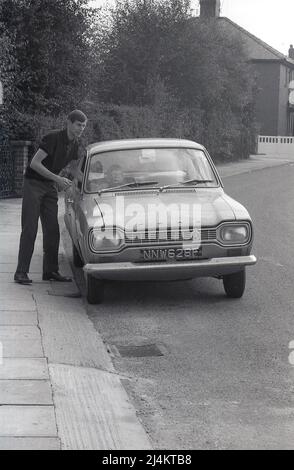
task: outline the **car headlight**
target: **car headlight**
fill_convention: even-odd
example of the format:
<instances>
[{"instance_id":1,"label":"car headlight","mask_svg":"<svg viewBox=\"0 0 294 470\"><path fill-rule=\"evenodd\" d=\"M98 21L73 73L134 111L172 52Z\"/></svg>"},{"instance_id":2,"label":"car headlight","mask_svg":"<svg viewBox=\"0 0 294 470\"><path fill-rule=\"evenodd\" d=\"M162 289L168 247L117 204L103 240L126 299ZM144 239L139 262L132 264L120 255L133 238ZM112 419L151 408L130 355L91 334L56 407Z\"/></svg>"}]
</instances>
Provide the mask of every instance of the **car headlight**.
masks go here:
<instances>
[{"instance_id":1,"label":"car headlight","mask_svg":"<svg viewBox=\"0 0 294 470\"><path fill-rule=\"evenodd\" d=\"M245 224L236 225L238 224L234 225L225 225L221 227L219 232L220 236L220 241L224 244L230 245L233 244L245 244L249 241L250 235L250 229L249 225Z\"/></svg>"},{"instance_id":2,"label":"car headlight","mask_svg":"<svg viewBox=\"0 0 294 470\"><path fill-rule=\"evenodd\" d=\"M91 250L96 252L115 251L120 249L124 242L124 233L120 230L113 228L108 229L96 228L91 231L89 237L89 242Z\"/></svg>"}]
</instances>

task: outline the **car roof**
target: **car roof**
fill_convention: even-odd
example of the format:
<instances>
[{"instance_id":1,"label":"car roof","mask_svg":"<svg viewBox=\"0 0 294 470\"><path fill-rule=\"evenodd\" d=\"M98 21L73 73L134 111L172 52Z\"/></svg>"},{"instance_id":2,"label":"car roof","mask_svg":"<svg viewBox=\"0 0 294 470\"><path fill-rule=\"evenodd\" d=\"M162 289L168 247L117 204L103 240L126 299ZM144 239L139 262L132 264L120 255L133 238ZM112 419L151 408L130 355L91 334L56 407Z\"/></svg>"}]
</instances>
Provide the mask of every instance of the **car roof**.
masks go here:
<instances>
[{"instance_id":1,"label":"car roof","mask_svg":"<svg viewBox=\"0 0 294 470\"><path fill-rule=\"evenodd\" d=\"M184 139L166 138L145 138L143 139L127 139L106 141L94 143L88 146L87 148L90 155L100 152L104 151L121 150L127 149L146 148L172 148L176 147L187 148L192 148L202 150L205 148L203 146L193 141Z\"/></svg>"}]
</instances>

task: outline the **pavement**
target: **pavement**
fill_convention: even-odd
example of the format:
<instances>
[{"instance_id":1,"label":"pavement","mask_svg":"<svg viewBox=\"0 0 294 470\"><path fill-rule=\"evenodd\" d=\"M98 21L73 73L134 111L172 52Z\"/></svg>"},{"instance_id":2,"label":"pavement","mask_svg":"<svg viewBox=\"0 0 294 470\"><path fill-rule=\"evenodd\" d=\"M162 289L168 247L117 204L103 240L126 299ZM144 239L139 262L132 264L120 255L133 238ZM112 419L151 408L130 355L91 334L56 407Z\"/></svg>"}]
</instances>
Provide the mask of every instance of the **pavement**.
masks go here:
<instances>
[{"instance_id":1,"label":"pavement","mask_svg":"<svg viewBox=\"0 0 294 470\"><path fill-rule=\"evenodd\" d=\"M244 173L249 173L253 171L262 170L266 168L270 168L287 164L294 162L294 157L289 156L285 157L286 156L258 155L251 155L249 159L239 161L221 164L216 165L218 170L221 177L224 178Z\"/></svg>"},{"instance_id":2,"label":"pavement","mask_svg":"<svg viewBox=\"0 0 294 470\"><path fill-rule=\"evenodd\" d=\"M14 283L13 278L17 259L20 228L21 199L0 200L0 353L0 422L0 450L98 450L151 449L149 439L136 415L136 411L130 402L122 382L126 377L119 376L114 369L110 355L87 315L87 309L74 282L63 284L41 281L42 267L42 236L39 229L30 273L33 283L30 287ZM60 269L63 274L71 275L71 271L61 243L60 252Z\"/></svg>"},{"instance_id":3,"label":"pavement","mask_svg":"<svg viewBox=\"0 0 294 470\"><path fill-rule=\"evenodd\" d=\"M21 199L0 200L0 450L32 449L37 450L122 450L151 449L151 442L138 417L134 405L127 394L123 384L128 378L117 373L113 365L111 354L87 314L87 306L78 289L76 283L62 284L41 281L42 265L42 233L38 232L30 273L34 283L30 286L22 286L14 283L13 279L17 258L20 228ZM222 178L266 168L288 164L294 160L277 157L252 156L249 160L217 166ZM60 249L60 269L63 274L71 275L71 268L62 243ZM60 199L60 223L64 232L62 216L64 202Z\"/></svg>"}]
</instances>

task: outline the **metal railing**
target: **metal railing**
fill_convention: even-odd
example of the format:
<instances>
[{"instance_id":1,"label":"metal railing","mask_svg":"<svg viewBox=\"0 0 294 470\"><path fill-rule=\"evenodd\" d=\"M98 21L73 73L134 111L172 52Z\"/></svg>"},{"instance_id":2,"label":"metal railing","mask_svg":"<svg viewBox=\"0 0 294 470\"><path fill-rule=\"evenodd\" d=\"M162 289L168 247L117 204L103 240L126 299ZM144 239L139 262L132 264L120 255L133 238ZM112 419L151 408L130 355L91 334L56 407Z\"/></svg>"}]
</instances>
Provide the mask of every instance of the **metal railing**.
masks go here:
<instances>
[{"instance_id":1,"label":"metal railing","mask_svg":"<svg viewBox=\"0 0 294 470\"><path fill-rule=\"evenodd\" d=\"M259 135L257 143L257 150L258 154L263 154L277 156L286 156L294 158L294 136L267 136Z\"/></svg>"},{"instance_id":2,"label":"metal railing","mask_svg":"<svg viewBox=\"0 0 294 470\"><path fill-rule=\"evenodd\" d=\"M14 187L14 163L11 154L10 150L9 141L3 129L0 128L0 198L8 197L12 194Z\"/></svg>"}]
</instances>

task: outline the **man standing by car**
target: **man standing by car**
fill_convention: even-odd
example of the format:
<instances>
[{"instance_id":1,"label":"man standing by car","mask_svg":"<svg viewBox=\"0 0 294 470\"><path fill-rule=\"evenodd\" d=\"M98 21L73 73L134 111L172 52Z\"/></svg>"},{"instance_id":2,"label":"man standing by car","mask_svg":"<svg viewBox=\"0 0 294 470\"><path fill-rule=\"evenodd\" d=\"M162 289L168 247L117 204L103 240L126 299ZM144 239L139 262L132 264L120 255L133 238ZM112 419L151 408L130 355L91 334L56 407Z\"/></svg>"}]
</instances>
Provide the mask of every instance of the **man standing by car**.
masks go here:
<instances>
[{"instance_id":1,"label":"man standing by car","mask_svg":"<svg viewBox=\"0 0 294 470\"><path fill-rule=\"evenodd\" d=\"M22 230L19 249L18 264L14 277L15 282L22 284L31 284L28 274L38 228L38 220L41 219L43 235L43 280L53 280L61 282L71 282L70 278L62 276L59 272L58 261L58 255L60 236L58 220L58 197L57 188L65 191L71 184L71 180L58 174L71 162L78 159L79 138L86 127L87 117L82 111L74 110L68 115L66 129L52 132L44 136L36 153L29 164L25 172L21 220L22 224Z\"/></svg>"}]
</instances>

